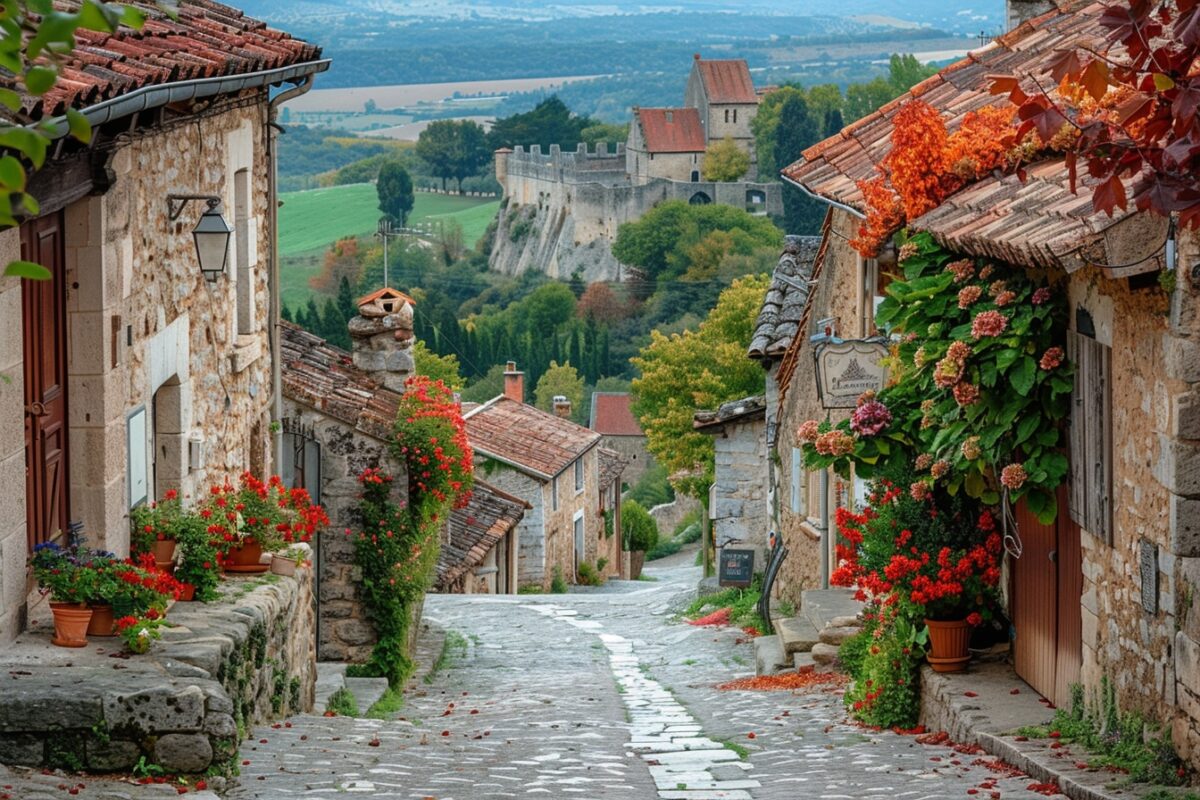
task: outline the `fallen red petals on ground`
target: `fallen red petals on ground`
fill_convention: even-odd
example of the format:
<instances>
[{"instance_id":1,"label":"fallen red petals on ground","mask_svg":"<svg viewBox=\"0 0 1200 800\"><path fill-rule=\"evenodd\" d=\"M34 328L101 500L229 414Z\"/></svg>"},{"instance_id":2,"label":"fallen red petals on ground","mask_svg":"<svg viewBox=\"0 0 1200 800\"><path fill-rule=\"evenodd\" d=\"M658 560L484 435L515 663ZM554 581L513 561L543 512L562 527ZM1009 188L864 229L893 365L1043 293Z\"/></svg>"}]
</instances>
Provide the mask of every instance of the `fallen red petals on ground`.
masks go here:
<instances>
[{"instance_id":1,"label":"fallen red petals on ground","mask_svg":"<svg viewBox=\"0 0 1200 800\"><path fill-rule=\"evenodd\" d=\"M1050 732L1049 735L1050 738L1057 739L1061 737L1061 733L1056 730Z\"/></svg>"},{"instance_id":2,"label":"fallen red petals on ground","mask_svg":"<svg viewBox=\"0 0 1200 800\"><path fill-rule=\"evenodd\" d=\"M970 698L974 698L979 697L977 693L973 691L965 691L963 696Z\"/></svg>"},{"instance_id":3,"label":"fallen red petals on ground","mask_svg":"<svg viewBox=\"0 0 1200 800\"><path fill-rule=\"evenodd\" d=\"M747 634L753 638L758 637L762 635L760 631L756 627L752 626L747 626L742 628L742 631Z\"/></svg>"},{"instance_id":4,"label":"fallen red petals on ground","mask_svg":"<svg viewBox=\"0 0 1200 800\"><path fill-rule=\"evenodd\" d=\"M1011 764L999 759L989 759L979 758L971 762L971 766L980 766L1005 778L1012 778L1024 776L1025 773Z\"/></svg>"},{"instance_id":5,"label":"fallen red petals on ground","mask_svg":"<svg viewBox=\"0 0 1200 800\"><path fill-rule=\"evenodd\" d=\"M756 733L752 732L747 733L747 738L751 739L755 739L756 737Z\"/></svg>"},{"instance_id":6,"label":"fallen red petals on ground","mask_svg":"<svg viewBox=\"0 0 1200 800\"><path fill-rule=\"evenodd\" d=\"M949 734L944 731L939 731L930 733L917 737L916 741L920 744L927 745L940 745L946 743L949 739Z\"/></svg>"},{"instance_id":7,"label":"fallen red petals on ground","mask_svg":"<svg viewBox=\"0 0 1200 800\"><path fill-rule=\"evenodd\" d=\"M975 744L965 743L962 743L953 745L953 750L958 753L968 755L977 755L982 754L985 752L981 746Z\"/></svg>"},{"instance_id":8,"label":"fallen red petals on ground","mask_svg":"<svg viewBox=\"0 0 1200 800\"><path fill-rule=\"evenodd\" d=\"M1010 692L1011 695L1017 695L1021 693L1021 690L1018 688L1013 688Z\"/></svg>"},{"instance_id":9,"label":"fallen red petals on ground","mask_svg":"<svg viewBox=\"0 0 1200 800\"><path fill-rule=\"evenodd\" d=\"M1056 783L1051 782L1047 783L1032 783L1027 786L1026 790L1047 796L1052 796L1057 794L1061 794L1061 789Z\"/></svg>"},{"instance_id":10,"label":"fallen red petals on ground","mask_svg":"<svg viewBox=\"0 0 1200 800\"><path fill-rule=\"evenodd\" d=\"M891 728L892 732L901 735L921 735L926 733L926 729L924 725L918 725L911 728L901 728L897 726Z\"/></svg>"},{"instance_id":11,"label":"fallen red petals on ground","mask_svg":"<svg viewBox=\"0 0 1200 800\"><path fill-rule=\"evenodd\" d=\"M689 620L688 624L696 626L721 626L730 624L731 608L727 608L720 609L702 617L693 620Z\"/></svg>"},{"instance_id":12,"label":"fallen red petals on ground","mask_svg":"<svg viewBox=\"0 0 1200 800\"><path fill-rule=\"evenodd\" d=\"M812 686L843 685L849 680L846 676L836 673L816 673L811 668L774 675L738 679L717 685L717 689L723 691L737 690L742 691L780 691L804 689Z\"/></svg>"},{"instance_id":13,"label":"fallen red petals on ground","mask_svg":"<svg viewBox=\"0 0 1200 800\"><path fill-rule=\"evenodd\" d=\"M368 742L368 746L373 747L379 747L381 743L377 736Z\"/></svg>"}]
</instances>

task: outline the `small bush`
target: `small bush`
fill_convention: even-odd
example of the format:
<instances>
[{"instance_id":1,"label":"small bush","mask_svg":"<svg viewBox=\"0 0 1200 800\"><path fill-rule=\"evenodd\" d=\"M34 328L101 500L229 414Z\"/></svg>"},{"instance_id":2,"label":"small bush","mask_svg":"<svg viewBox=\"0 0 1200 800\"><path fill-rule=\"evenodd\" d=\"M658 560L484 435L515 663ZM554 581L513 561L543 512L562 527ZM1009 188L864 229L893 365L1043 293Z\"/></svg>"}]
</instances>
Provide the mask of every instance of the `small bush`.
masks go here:
<instances>
[{"instance_id":1,"label":"small bush","mask_svg":"<svg viewBox=\"0 0 1200 800\"><path fill-rule=\"evenodd\" d=\"M688 544L698 542L702 537L702 527L701 523L697 521L690 524L684 527L675 534L673 538L681 544Z\"/></svg>"},{"instance_id":2,"label":"small bush","mask_svg":"<svg viewBox=\"0 0 1200 800\"><path fill-rule=\"evenodd\" d=\"M630 499L623 503L621 512L622 522L622 532L624 549L632 552L653 550L658 540L657 524L645 509L635 500Z\"/></svg>"},{"instance_id":3,"label":"small bush","mask_svg":"<svg viewBox=\"0 0 1200 800\"><path fill-rule=\"evenodd\" d=\"M874 640L873 636L874 626L870 624L859 633L844 641L839 647L838 660L847 675L856 680L861 677L863 662L867 655L868 649Z\"/></svg>"},{"instance_id":4,"label":"small bush","mask_svg":"<svg viewBox=\"0 0 1200 800\"><path fill-rule=\"evenodd\" d=\"M886 728L912 728L916 723L919 710L919 679L918 668L924 655L927 630L923 625L919 630L905 620L895 620L881 637L871 636L859 665L857 678L843 697L853 716L866 724Z\"/></svg>"},{"instance_id":5,"label":"small bush","mask_svg":"<svg viewBox=\"0 0 1200 800\"><path fill-rule=\"evenodd\" d=\"M560 567L556 566L554 568L550 591L555 594L567 593L567 584L564 578Z\"/></svg>"},{"instance_id":6,"label":"small bush","mask_svg":"<svg viewBox=\"0 0 1200 800\"><path fill-rule=\"evenodd\" d=\"M729 588L714 594L698 598L690 604L683 614L686 618L693 619L705 616L714 611L723 608L730 608L730 623L738 627L752 627L761 632L766 630L766 625L758 613L758 603L761 596L761 575L757 575L750 587L743 588Z\"/></svg>"},{"instance_id":7,"label":"small bush","mask_svg":"<svg viewBox=\"0 0 1200 800\"><path fill-rule=\"evenodd\" d=\"M645 557L645 561L652 561L664 558L678 553L682 548L682 544L675 540L665 540L657 543L652 549L647 551Z\"/></svg>"},{"instance_id":8,"label":"small bush","mask_svg":"<svg viewBox=\"0 0 1200 800\"><path fill-rule=\"evenodd\" d=\"M341 716L357 717L360 713L358 708L356 698L347 688L343 687L335 691L329 698L326 704L326 711Z\"/></svg>"},{"instance_id":9,"label":"small bush","mask_svg":"<svg viewBox=\"0 0 1200 800\"><path fill-rule=\"evenodd\" d=\"M531 585L520 586L518 589L518 595L540 594L544 592L541 586L530 584Z\"/></svg>"},{"instance_id":10,"label":"small bush","mask_svg":"<svg viewBox=\"0 0 1200 800\"><path fill-rule=\"evenodd\" d=\"M597 566L593 567L589 562L581 562L578 568L578 580L581 585L590 586L599 586L604 584L605 579L601 573L603 569L603 565L598 562Z\"/></svg>"}]
</instances>

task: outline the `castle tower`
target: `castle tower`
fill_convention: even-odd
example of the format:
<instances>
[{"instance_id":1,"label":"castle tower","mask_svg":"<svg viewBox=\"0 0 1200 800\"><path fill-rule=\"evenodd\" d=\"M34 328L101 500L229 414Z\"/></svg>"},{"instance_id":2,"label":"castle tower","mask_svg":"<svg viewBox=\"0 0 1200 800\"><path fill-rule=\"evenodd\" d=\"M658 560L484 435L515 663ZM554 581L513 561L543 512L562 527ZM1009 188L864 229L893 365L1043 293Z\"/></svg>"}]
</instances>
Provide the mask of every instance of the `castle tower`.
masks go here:
<instances>
[{"instance_id":1,"label":"castle tower","mask_svg":"<svg viewBox=\"0 0 1200 800\"><path fill-rule=\"evenodd\" d=\"M361 298L358 302L358 314L349 321L348 327L352 342L352 357L355 365L373 376L382 385L394 391L403 392L406 379L415 371L415 365L411 350L414 338L413 329L413 299L402 293L388 287Z\"/></svg>"},{"instance_id":2,"label":"castle tower","mask_svg":"<svg viewBox=\"0 0 1200 800\"><path fill-rule=\"evenodd\" d=\"M508 158L514 151L510 148L505 147L497 150L494 153L495 175L503 190L503 194L507 195L508 191L507 183L508 171Z\"/></svg>"}]
</instances>

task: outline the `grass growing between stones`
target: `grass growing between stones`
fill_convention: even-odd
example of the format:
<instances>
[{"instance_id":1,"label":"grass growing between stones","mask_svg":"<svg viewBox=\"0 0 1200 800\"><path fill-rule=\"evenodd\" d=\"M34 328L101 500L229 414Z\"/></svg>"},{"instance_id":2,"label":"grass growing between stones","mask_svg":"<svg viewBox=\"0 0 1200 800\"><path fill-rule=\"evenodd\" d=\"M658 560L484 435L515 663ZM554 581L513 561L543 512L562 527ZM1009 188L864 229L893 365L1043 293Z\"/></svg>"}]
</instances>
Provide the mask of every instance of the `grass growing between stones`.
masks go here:
<instances>
[{"instance_id":1,"label":"grass growing between stones","mask_svg":"<svg viewBox=\"0 0 1200 800\"><path fill-rule=\"evenodd\" d=\"M698 598L689 605L682 615L688 619L697 619L708 615L717 610L729 609L728 624L741 628L753 628L760 632L768 629L758 612L758 604L761 594L761 578L756 578L750 587L742 588L729 588L717 593Z\"/></svg>"},{"instance_id":2,"label":"grass growing between stones","mask_svg":"<svg viewBox=\"0 0 1200 800\"><path fill-rule=\"evenodd\" d=\"M1047 725L1023 728L1017 733L1032 738L1051 738L1063 743L1077 743L1089 751L1088 766L1110 768L1127 773L1130 781L1166 786L1179 786L1186 782L1189 773L1175 751L1168 733L1149 723L1138 713L1122 714L1117 708L1115 688L1106 676L1091 703L1086 701L1083 688L1077 684L1071 687L1071 709L1057 708L1053 721Z\"/></svg>"},{"instance_id":3,"label":"grass growing between stones","mask_svg":"<svg viewBox=\"0 0 1200 800\"><path fill-rule=\"evenodd\" d=\"M390 687L385 692L367 711L365 717L384 720L389 719L403 707L404 701L402 692Z\"/></svg>"},{"instance_id":4,"label":"grass growing between stones","mask_svg":"<svg viewBox=\"0 0 1200 800\"><path fill-rule=\"evenodd\" d=\"M739 759L743 760L747 760L750 754L750 750L746 747L738 743L725 739L714 739L723 746L738 755Z\"/></svg>"},{"instance_id":5,"label":"grass growing between stones","mask_svg":"<svg viewBox=\"0 0 1200 800\"><path fill-rule=\"evenodd\" d=\"M340 716L359 717L359 711L356 698L347 688L343 687L335 691L329 698L326 704L326 713L332 713Z\"/></svg>"},{"instance_id":6,"label":"grass growing between stones","mask_svg":"<svg viewBox=\"0 0 1200 800\"><path fill-rule=\"evenodd\" d=\"M456 655L460 657L466 657L468 646L467 640L459 633L455 631L447 631L440 653L429 672L425 675L423 680L427 684L432 684L437 674L447 668L452 662Z\"/></svg>"}]
</instances>

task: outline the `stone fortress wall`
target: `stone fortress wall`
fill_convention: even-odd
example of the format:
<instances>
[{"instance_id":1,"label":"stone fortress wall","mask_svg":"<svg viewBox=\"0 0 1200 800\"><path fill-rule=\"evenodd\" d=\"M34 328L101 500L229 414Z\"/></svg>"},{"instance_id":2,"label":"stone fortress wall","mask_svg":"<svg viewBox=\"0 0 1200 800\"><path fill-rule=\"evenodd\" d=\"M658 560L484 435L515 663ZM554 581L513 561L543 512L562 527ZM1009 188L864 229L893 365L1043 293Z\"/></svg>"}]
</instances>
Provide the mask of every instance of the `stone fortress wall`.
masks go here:
<instances>
[{"instance_id":1,"label":"stone fortress wall","mask_svg":"<svg viewBox=\"0 0 1200 800\"><path fill-rule=\"evenodd\" d=\"M535 268L555 278L568 279L578 270L586 281L620 280L628 275L610 252L620 224L637 220L657 204L669 200L721 203L756 213L782 214L781 187L776 183L734 182L690 182L653 179L636 186L627 170L624 143L618 143L614 150L601 141L591 151L582 142L575 152L562 152L556 144L543 154L539 145L496 153L496 174L505 191L489 266L505 274L516 274Z\"/></svg>"}]
</instances>

